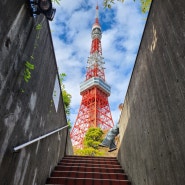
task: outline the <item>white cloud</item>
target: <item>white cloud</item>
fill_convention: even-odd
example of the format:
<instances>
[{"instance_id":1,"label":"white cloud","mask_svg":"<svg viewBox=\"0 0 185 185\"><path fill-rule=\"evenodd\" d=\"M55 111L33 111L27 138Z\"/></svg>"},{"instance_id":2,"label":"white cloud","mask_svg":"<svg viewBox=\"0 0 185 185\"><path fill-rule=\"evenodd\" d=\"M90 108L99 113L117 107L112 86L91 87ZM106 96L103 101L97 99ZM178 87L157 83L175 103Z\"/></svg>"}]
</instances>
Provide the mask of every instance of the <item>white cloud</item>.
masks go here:
<instances>
[{"instance_id":1,"label":"white cloud","mask_svg":"<svg viewBox=\"0 0 185 185\"><path fill-rule=\"evenodd\" d=\"M146 15L142 15L138 3L131 0L126 0L123 4L118 2L114 4L111 10L103 8L101 4L99 4L99 12L101 16L99 17L102 28L102 51L105 63L105 75L107 83L111 86L111 94L109 98L109 102L113 119L116 123L118 121L120 112L119 112L118 108L119 103L124 101L124 97L126 93L136 55L139 45L145 22ZM87 58L89 56L91 45L91 29L95 19L95 12L96 2L92 0L87 1L83 0L62 0L60 6L57 6L57 11L53 22L50 23L51 27L56 57L59 70L59 73L64 73L68 74L64 83L67 91L72 95L71 111L71 120L74 124L81 102L80 89L79 87L81 82L85 80L85 73Z\"/></svg>"}]
</instances>

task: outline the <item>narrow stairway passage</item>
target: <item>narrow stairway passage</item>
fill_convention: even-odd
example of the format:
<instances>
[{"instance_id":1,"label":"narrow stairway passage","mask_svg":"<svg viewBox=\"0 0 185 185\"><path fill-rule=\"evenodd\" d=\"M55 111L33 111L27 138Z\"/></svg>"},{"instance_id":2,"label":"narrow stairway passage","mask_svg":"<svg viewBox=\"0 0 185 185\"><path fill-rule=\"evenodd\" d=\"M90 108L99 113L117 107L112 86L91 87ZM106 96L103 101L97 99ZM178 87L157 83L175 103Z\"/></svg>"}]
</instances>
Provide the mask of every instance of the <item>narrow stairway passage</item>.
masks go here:
<instances>
[{"instance_id":1,"label":"narrow stairway passage","mask_svg":"<svg viewBox=\"0 0 185 185\"><path fill-rule=\"evenodd\" d=\"M47 179L46 184L47 185L80 185L131 185L131 184L119 163L115 157L102 157L80 156L65 156L58 164L55 168L53 172L51 173L51 177Z\"/></svg>"}]
</instances>

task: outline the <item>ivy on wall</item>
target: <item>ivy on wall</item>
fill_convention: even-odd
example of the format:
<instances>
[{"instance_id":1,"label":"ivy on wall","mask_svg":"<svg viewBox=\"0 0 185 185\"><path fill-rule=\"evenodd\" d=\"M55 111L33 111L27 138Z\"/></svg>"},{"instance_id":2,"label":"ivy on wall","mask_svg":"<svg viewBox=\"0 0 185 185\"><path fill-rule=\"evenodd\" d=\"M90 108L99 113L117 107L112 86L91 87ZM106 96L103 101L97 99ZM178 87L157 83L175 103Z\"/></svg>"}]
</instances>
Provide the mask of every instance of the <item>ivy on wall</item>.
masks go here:
<instances>
[{"instance_id":1,"label":"ivy on wall","mask_svg":"<svg viewBox=\"0 0 185 185\"><path fill-rule=\"evenodd\" d=\"M34 57L34 53L36 49L38 44L38 40L40 35L40 30L42 29L42 25L40 23L36 25L35 28L37 32L36 37L34 44L34 47L31 55L29 59L30 60L26 60L24 66L25 67L23 76L24 78L24 80L27 84L31 78L31 74L32 72L35 68L34 63L33 65Z\"/></svg>"}]
</instances>

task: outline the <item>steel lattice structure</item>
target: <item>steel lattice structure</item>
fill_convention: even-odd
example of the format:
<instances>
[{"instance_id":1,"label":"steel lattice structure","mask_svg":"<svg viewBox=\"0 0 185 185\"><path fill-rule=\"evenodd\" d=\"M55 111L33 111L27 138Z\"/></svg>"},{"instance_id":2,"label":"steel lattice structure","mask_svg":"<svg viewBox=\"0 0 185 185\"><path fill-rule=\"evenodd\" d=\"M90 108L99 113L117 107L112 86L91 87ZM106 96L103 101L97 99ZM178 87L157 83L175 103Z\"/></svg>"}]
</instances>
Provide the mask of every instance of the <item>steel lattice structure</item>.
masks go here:
<instances>
[{"instance_id":1,"label":"steel lattice structure","mask_svg":"<svg viewBox=\"0 0 185 185\"><path fill-rule=\"evenodd\" d=\"M108 98L110 95L110 86L106 83L105 79L104 66L103 68L104 63L102 55L101 40L102 34L98 16L98 6L96 6L96 15L95 22L92 27L91 38L92 36L92 41L90 55L88 58L87 65L86 80L80 84L80 92L82 99L78 114L73 128L70 135L72 140L73 146L79 148L83 148L83 141L86 131L91 127L99 127L104 130L110 129L114 125L109 105Z\"/></svg>"}]
</instances>

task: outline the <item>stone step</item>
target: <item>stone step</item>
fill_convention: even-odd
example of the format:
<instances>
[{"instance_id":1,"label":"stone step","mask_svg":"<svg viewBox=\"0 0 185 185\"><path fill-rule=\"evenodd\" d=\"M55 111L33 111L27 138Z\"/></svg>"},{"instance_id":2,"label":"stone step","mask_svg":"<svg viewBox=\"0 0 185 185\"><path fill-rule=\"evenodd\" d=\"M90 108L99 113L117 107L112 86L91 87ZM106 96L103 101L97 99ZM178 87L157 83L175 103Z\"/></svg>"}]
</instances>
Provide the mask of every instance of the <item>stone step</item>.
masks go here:
<instances>
[{"instance_id":1,"label":"stone step","mask_svg":"<svg viewBox=\"0 0 185 185\"><path fill-rule=\"evenodd\" d=\"M92 167L76 166L59 166L59 165L55 167L55 170L58 171L74 171L89 172L96 172L103 173L101 172L110 173L122 173L124 172L123 169L119 168L114 168L100 167L102 168L98 167Z\"/></svg>"},{"instance_id":2,"label":"stone step","mask_svg":"<svg viewBox=\"0 0 185 185\"><path fill-rule=\"evenodd\" d=\"M46 183L47 185L50 184L58 184L62 185L60 184L67 185L84 185L82 184L87 185L130 185L130 182L127 180L118 180L102 179L86 178L73 178L57 177L52 177L48 179Z\"/></svg>"},{"instance_id":3,"label":"stone step","mask_svg":"<svg viewBox=\"0 0 185 185\"><path fill-rule=\"evenodd\" d=\"M120 168L122 167L118 164L114 164L100 163L87 163L89 162L83 163L76 163L61 161L63 162L59 162L58 165L59 166L80 166L89 167L87 166L91 167L89 166L94 167L99 167L102 168L100 167L115 168Z\"/></svg>"},{"instance_id":4,"label":"stone step","mask_svg":"<svg viewBox=\"0 0 185 185\"><path fill-rule=\"evenodd\" d=\"M92 159L82 159L76 158L78 159L72 158L63 158L61 162L63 161L63 162L78 163L92 163L107 164L113 164L111 165L115 164L119 164L117 160L107 160L101 159L103 160L97 159L99 160L95 159L94 160Z\"/></svg>"},{"instance_id":5,"label":"stone step","mask_svg":"<svg viewBox=\"0 0 185 185\"><path fill-rule=\"evenodd\" d=\"M126 174L122 173L103 173L91 172L87 172L71 171L56 171L52 172L51 176L54 177L62 177L69 178L67 177L80 178L87 178L104 179L109 179L118 180L116 179L122 180L126 180L128 179Z\"/></svg>"},{"instance_id":6,"label":"stone step","mask_svg":"<svg viewBox=\"0 0 185 185\"><path fill-rule=\"evenodd\" d=\"M84 156L72 155L68 155L64 157L64 159L67 158L84 159L91 159L96 160L94 159L105 160L113 160L117 161L116 157L108 157L94 156Z\"/></svg>"}]
</instances>

